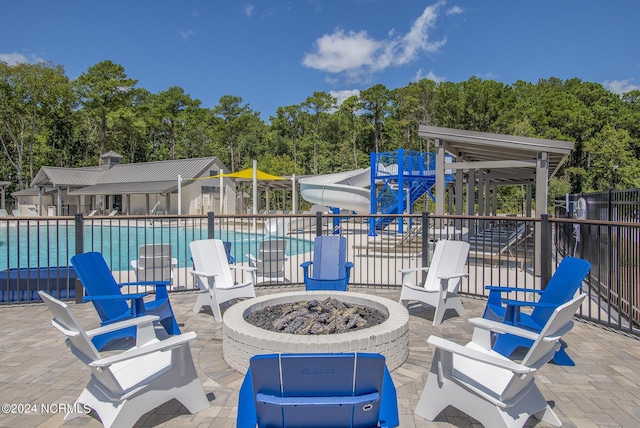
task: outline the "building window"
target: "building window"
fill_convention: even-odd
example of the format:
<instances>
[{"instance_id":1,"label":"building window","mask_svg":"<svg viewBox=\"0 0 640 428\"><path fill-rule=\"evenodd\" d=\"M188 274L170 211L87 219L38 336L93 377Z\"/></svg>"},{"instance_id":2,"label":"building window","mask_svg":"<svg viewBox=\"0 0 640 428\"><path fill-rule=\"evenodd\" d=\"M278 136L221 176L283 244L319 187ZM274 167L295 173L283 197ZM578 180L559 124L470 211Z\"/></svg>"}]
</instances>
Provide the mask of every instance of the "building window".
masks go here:
<instances>
[{"instance_id":1,"label":"building window","mask_svg":"<svg viewBox=\"0 0 640 428\"><path fill-rule=\"evenodd\" d=\"M219 187L211 186L201 186L201 193L204 194L219 194Z\"/></svg>"},{"instance_id":2,"label":"building window","mask_svg":"<svg viewBox=\"0 0 640 428\"><path fill-rule=\"evenodd\" d=\"M210 170L209 172L209 176L212 177L218 175L220 173L219 170Z\"/></svg>"}]
</instances>

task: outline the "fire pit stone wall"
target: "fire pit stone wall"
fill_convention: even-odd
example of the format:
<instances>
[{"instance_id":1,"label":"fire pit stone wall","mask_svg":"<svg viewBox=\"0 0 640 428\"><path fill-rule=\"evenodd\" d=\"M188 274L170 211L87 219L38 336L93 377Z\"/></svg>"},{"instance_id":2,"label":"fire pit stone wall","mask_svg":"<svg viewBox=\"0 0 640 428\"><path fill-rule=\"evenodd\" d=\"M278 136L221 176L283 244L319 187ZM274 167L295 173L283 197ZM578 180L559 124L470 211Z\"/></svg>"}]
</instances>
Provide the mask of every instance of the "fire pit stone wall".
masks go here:
<instances>
[{"instance_id":1,"label":"fire pit stone wall","mask_svg":"<svg viewBox=\"0 0 640 428\"><path fill-rule=\"evenodd\" d=\"M293 353L360 352L380 353L385 356L389 370L393 370L401 365L408 356L408 329L409 316L406 308L398 303L378 296L358 293L322 291L306 292L302 291L273 294L243 301L228 308L223 317L223 356L229 366L242 373L246 373L250 358L256 354L275 353ZM325 335L301 335L273 332L251 325L245 319L250 313L272 305L297 302L301 300L315 299L322 300L328 297L333 297L344 302L372 307L388 315L387 320L378 325L351 332Z\"/></svg>"}]
</instances>

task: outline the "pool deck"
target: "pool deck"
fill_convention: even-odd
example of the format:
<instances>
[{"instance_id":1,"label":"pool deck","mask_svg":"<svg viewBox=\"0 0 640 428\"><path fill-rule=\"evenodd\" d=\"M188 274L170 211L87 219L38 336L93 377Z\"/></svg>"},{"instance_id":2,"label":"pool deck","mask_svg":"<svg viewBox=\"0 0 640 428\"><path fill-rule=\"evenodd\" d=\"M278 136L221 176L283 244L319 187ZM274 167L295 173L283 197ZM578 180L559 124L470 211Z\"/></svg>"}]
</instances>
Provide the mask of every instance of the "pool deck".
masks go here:
<instances>
[{"instance_id":1,"label":"pool deck","mask_svg":"<svg viewBox=\"0 0 640 428\"><path fill-rule=\"evenodd\" d=\"M536 376L537 383L545 398L552 406L565 427L623 427L640 426L640 340L578 320L573 330L565 336L568 352L576 363L575 368L546 364ZM63 335L50 325L51 315L42 304L0 306L4 332L0 337L0 393L2 403L19 404L73 404L88 380L89 370L65 347ZM199 337L191 343L192 354L203 386L212 406L196 415L192 415L177 401L165 403L142 417L135 426L235 428L238 394L243 377L224 362L222 355L222 324L215 322L209 310L195 314L190 311L196 297L194 291L171 294L172 306L183 331L195 331ZM430 335L437 335L463 344L469 341L472 331L468 318L481 316L486 301L479 298L462 298L467 311L464 317L457 317L453 311L448 311L444 322L438 327L432 327L433 309L410 306L410 321L409 358L391 374L397 389L401 427L480 427L479 423L449 406L433 423L413 414L425 383L433 353L426 341ZM0 414L0 427L15 427L102 426L93 413L63 424L63 413L39 413L35 414ZM97 315L90 304L70 304L72 310L87 329L98 326ZM399 287L351 287L350 291L374 294L398 301ZM299 286L256 287L258 295L300 290ZM549 425L531 418L525 426L545 427Z\"/></svg>"}]
</instances>

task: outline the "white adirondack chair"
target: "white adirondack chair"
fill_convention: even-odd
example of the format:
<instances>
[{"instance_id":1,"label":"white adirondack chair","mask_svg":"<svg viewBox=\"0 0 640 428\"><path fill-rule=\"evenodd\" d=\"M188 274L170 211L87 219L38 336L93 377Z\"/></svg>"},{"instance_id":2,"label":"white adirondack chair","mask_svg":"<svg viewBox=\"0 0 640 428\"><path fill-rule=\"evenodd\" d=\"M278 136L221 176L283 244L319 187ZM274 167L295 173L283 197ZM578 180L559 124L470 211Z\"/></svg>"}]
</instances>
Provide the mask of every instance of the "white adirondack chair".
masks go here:
<instances>
[{"instance_id":1,"label":"white adirondack chair","mask_svg":"<svg viewBox=\"0 0 640 428\"><path fill-rule=\"evenodd\" d=\"M288 258L286 254L287 241L283 239L270 239L261 241L257 257L247 253L246 256L249 260L249 265L257 268L254 278L256 284L273 282L276 283L289 282L285 277L285 263Z\"/></svg>"},{"instance_id":2,"label":"white adirondack chair","mask_svg":"<svg viewBox=\"0 0 640 428\"><path fill-rule=\"evenodd\" d=\"M91 374L89 382L72 407L79 413L67 413L63 420L67 421L83 415L82 410L87 406L95 411L105 427L118 427L133 426L140 417L149 411L174 398L180 402L192 413L196 413L209 407L209 402L199 381L190 350L189 341L195 339L195 333L191 332L173 336L161 341L156 338L153 323L159 317L149 315L130 319L88 331L84 330L66 304L40 290L39 294L53 314L52 325L67 336L66 342L73 353L90 368ZM119 354L103 357L92 344L91 336L131 326L138 326L137 346Z\"/></svg>"},{"instance_id":3,"label":"white adirondack chair","mask_svg":"<svg viewBox=\"0 0 640 428\"><path fill-rule=\"evenodd\" d=\"M416 414L432 421L449 405L453 406L481 422L485 427L522 427L531 415L554 426L561 426L561 422L546 401L534 381L535 373L553 357L560 345L559 339L573 327L571 319L586 296L582 294L556 309L543 329L539 334L513 326L480 318L470 319L475 327L472 342L463 346L432 335L427 342L436 348L427 381L415 411ZM491 332L498 334L505 333L527 337L535 342L519 364L491 350Z\"/></svg>"},{"instance_id":4,"label":"white adirondack chair","mask_svg":"<svg viewBox=\"0 0 640 428\"><path fill-rule=\"evenodd\" d=\"M257 268L229 264L225 250L223 241L215 239L191 241L190 248L195 269L191 272L200 289L193 310L198 313L202 306L210 306L216 321L221 322L222 318L220 304L240 298L255 298L253 275ZM243 283L236 283L230 269L243 270ZM244 279L245 275L249 279Z\"/></svg>"},{"instance_id":5,"label":"white adirondack chair","mask_svg":"<svg viewBox=\"0 0 640 428\"><path fill-rule=\"evenodd\" d=\"M435 307L435 313L433 321L434 326L441 325L446 309L454 309L461 317L465 311L458 293L461 278L469 275L463 271L468 257L470 245L466 242L449 240L439 240L436 244L430 266L398 270L403 273L401 295L399 300L401 304L407 305L409 301L417 301ZM422 272L427 271L427 275L424 284L420 285Z\"/></svg>"},{"instance_id":6,"label":"white adirondack chair","mask_svg":"<svg viewBox=\"0 0 640 428\"><path fill-rule=\"evenodd\" d=\"M137 280L150 282L157 281L172 281L173 275L173 270L177 265L177 258L172 257L172 245L167 242L162 244L146 244L139 247L138 259L130 261L131 266L135 271Z\"/></svg>"}]
</instances>

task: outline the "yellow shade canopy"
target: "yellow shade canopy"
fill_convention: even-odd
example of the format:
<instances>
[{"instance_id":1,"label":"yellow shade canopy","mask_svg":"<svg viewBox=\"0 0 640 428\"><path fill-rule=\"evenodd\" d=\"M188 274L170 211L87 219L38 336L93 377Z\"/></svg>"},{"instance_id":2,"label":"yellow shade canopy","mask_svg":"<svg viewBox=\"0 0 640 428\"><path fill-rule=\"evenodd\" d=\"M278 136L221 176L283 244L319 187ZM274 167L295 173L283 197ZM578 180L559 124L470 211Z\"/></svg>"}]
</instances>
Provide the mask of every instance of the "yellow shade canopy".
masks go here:
<instances>
[{"instance_id":1,"label":"yellow shade canopy","mask_svg":"<svg viewBox=\"0 0 640 428\"><path fill-rule=\"evenodd\" d=\"M217 178L222 177L229 178L233 178L245 180L253 180L253 168L249 168L244 170L232 173L222 174L210 177L208 178ZM256 170L256 176L257 180L274 180L272 181L281 180L286 180L286 178L269 174L259 170Z\"/></svg>"}]
</instances>

